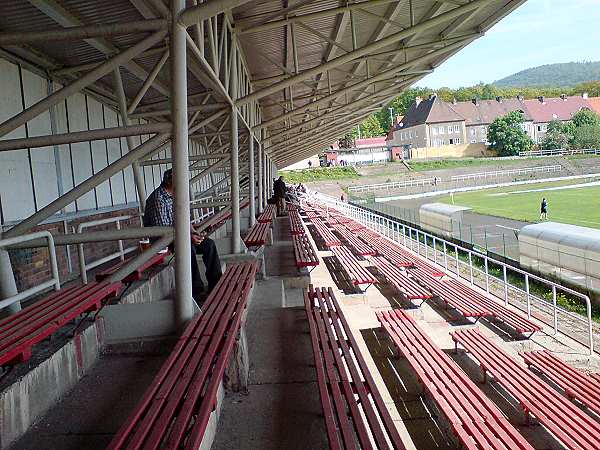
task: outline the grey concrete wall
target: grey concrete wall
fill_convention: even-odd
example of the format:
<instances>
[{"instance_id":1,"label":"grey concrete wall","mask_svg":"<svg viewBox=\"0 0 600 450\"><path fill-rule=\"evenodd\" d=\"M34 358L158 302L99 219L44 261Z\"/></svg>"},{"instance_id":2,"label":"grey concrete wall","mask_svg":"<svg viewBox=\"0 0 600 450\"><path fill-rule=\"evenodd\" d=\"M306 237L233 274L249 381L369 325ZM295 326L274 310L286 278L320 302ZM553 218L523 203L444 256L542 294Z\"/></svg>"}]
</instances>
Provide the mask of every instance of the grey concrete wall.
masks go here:
<instances>
[{"instance_id":1,"label":"grey concrete wall","mask_svg":"<svg viewBox=\"0 0 600 450\"><path fill-rule=\"evenodd\" d=\"M38 419L81 379L96 361L103 341L103 320L98 320L64 345L50 357L6 388L0 394L0 448L5 448L25 433L30 426Z\"/></svg>"},{"instance_id":2,"label":"grey concrete wall","mask_svg":"<svg viewBox=\"0 0 600 450\"><path fill-rule=\"evenodd\" d=\"M5 224L20 220L32 214L119 158L128 151L125 137L49 147L0 152L0 218ZM0 139L9 139L39 136L114 127L121 125L120 117L113 108L103 104L91 96L78 93ZM61 86L6 60L0 59L0 122L4 121L47 96L49 92L59 90ZM132 170L128 167L77 200L66 208L66 212L84 211L135 203L137 199ZM163 164L143 167L145 189L149 195L160 183L162 174L170 165ZM197 141L190 141L190 155L204 154L204 150ZM207 174L199 184L199 189L206 189L213 184ZM170 158L170 148L158 153L154 158ZM151 136L137 136L133 138L136 145L148 140ZM215 182L222 180L223 174L215 174ZM146 123L139 120L133 123ZM192 171L192 176L199 172Z\"/></svg>"}]
</instances>

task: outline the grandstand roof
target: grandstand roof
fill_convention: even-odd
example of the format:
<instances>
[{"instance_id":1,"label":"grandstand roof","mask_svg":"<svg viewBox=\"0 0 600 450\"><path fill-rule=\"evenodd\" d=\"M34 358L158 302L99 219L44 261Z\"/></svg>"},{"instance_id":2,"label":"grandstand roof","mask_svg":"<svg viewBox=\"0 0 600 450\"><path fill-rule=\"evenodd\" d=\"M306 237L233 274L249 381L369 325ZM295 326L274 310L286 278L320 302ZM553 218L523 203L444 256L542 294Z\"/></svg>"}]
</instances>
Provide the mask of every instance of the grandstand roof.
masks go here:
<instances>
[{"instance_id":1,"label":"grandstand roof","mask_svg":"<svg viewBox=\"0 0 600 450\"><path fill-rule=\"evenodd\" d=\"M452 55L479 37L526 0L476 0L469 2L426 0L401 1L391 0L307 0L285 1L211 0L190 9L180 21L188 28L188 91L190 114L200 112L200 120L233 102L242 114L242 122L258 137L264 129L265 149L279 166L286 166L320 150L408 87L439 66ZM156 67L159 73L133 112L136 117L168 122L169 114L160 114L168 105L170 84L169 65L160 60L166 59L169 6L162 0L111 0L61 0L55 1L31 0L0 3L0 44L5 57L25 63L63 83L70 83L113 56L135 45L152 33L164 30L165 36L124 63L123 83L127 99L131 103ZM85 88L107 103L116 106L118 102L113 87L113 76L109 71ZM232 53L231 41L237 42L241 54L239 94L233 98L228 88L230 67L224 65ZM226 134L227 126L225 115L205 126L206 132ZM201 31L205 39L196 40Z\"/></svg>"}]
</instances>

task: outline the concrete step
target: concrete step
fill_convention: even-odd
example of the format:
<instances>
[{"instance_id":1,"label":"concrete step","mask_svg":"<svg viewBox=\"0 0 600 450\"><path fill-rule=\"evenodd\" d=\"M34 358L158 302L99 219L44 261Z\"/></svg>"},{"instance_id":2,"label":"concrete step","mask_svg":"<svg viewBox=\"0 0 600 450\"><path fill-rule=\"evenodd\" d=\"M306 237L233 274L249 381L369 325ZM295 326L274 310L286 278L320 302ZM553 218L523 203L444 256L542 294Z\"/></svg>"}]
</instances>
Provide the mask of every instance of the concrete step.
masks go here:
<instances>
[{"instance_id":1,"label":"concrete step","mask_svg":"<svg viewBox=\"0 0 600 450\"><path fill-rule=\"evenodd\" d=\"M268 449L324 449L328 446L314 369L311 343L306 314L302 306L294 306L300 303L303 292L299 289L286 289L283 293L281 280L270 279L256 284L247 319L247 331L250 365L250 380L247 393L226 394L212 450L237 449L241 450Z\"/></svg>"}]
</instances>

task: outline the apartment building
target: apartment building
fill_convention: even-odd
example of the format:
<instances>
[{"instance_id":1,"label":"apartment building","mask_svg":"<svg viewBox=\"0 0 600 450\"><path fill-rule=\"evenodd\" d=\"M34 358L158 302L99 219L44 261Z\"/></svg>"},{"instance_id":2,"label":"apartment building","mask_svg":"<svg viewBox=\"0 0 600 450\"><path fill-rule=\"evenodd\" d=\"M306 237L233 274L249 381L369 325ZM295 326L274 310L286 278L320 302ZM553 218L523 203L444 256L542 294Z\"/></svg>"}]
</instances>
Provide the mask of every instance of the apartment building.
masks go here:
<instances>
[{"instance_id":1,"label":"apartment building","mask_svg":"<svg viewBox=\"0 0 600 450\"><path fill-rule=\"evenodd\" d=\"M585 108L593 110L600 109L600 103L595 99L589 99L586 94L579 96L568 96L564 95L559 98L543 98L525 100L521 97L506 99L499 97L493 100L475 100L463 102L444 102L434 94L425 100L418 97L402 119L389 131L387 141L388 147L408 158L420 155L451 156L472 156L484 153L489 144L487 134L489 125L497 118L514 111L520 111L524 118L522 128L534 142L541 142L547 131L548 124L553 120L569 121L576 112ZM434 152L423 152L418 149L440 149Z\"/></svg>"}]
</instances>

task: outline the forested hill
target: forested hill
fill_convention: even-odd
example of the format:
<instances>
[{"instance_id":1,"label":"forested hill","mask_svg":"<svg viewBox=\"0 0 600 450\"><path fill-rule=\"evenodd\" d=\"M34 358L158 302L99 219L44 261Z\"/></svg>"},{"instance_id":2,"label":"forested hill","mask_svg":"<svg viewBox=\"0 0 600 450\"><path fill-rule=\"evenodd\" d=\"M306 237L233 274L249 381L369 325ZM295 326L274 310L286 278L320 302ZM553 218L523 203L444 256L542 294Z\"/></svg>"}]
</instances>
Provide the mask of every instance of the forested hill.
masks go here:
<instances>
[{"instance_id":1,"label":"forested hill","mask_svg":"<svg viewBox=\"0 0 600 450\"><path fill-rule=\"evenodd\" d=\"M545 65L527 69L494 82L493 84L499 87L528 87L541 86L570 87L580 83L589 81L600 80L600 61L594 62L582 62L560 63Z\"/></svg>"}]
</instances>

